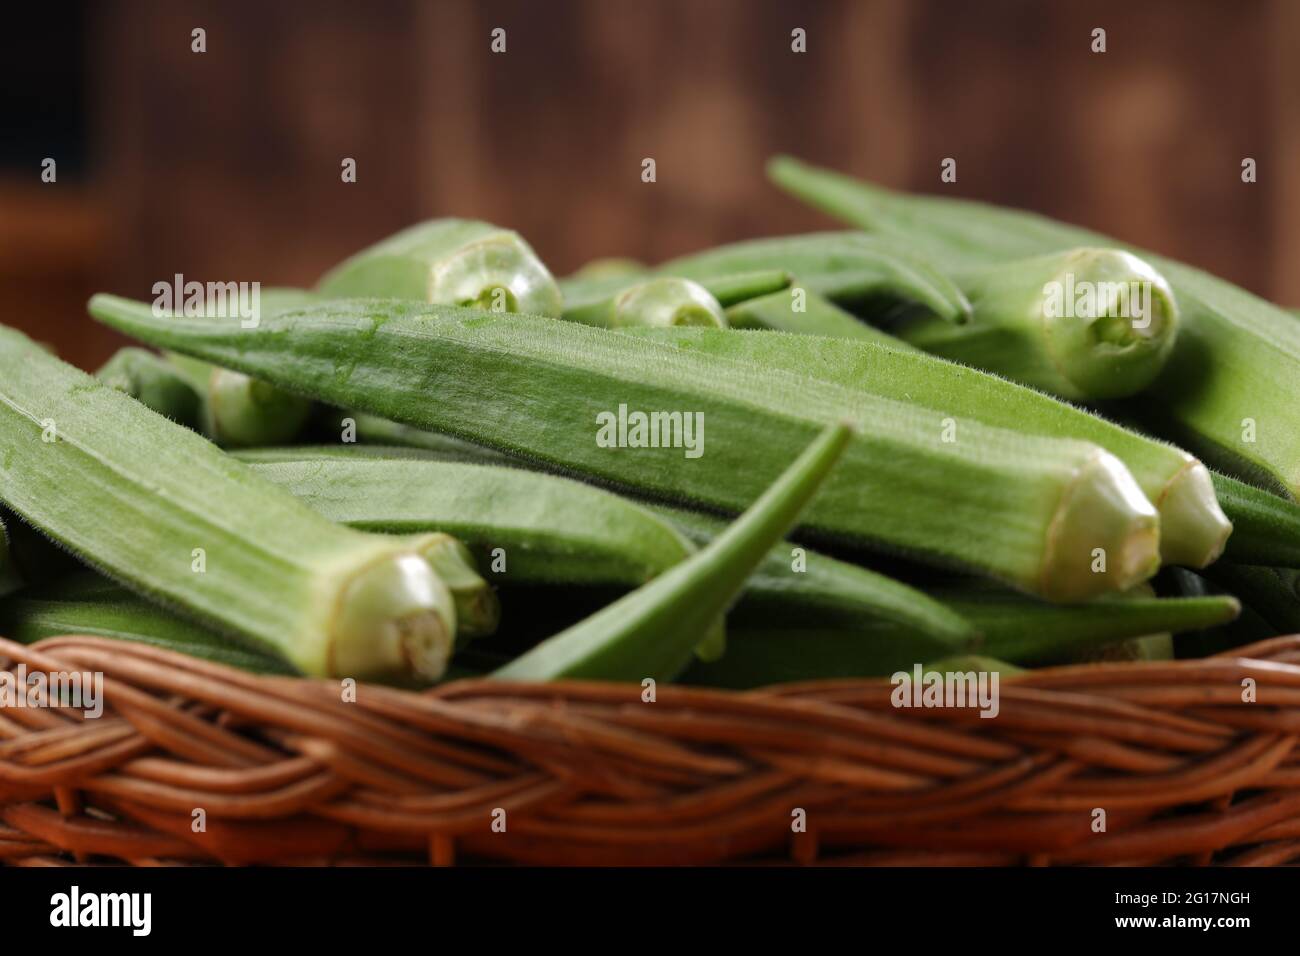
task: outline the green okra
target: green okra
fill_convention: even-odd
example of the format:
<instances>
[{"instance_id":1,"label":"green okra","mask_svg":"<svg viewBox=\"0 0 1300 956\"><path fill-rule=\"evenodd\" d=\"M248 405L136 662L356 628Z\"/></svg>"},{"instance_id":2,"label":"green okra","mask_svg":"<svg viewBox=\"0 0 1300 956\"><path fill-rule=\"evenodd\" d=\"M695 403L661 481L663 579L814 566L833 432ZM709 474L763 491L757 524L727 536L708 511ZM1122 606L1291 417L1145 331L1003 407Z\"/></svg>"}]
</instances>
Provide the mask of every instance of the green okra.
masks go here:
<instances>
[{"instance_id":1,"label":"green okra","mask_svg":"<svg viewBox=\"0 0 1300 956\"><path fill-rule=\"evenodd\" d=\"M770 175L781 187L846 222L904 242L944 269L1058 252L1081 246L1118 246L1146 260L1166 278L1176 296L1181 317L1179 338L1161 375L1134 405L1134 411L1173 439L1225 470L1277 488L1294 497L1300 495L1300 405L1289 399L1300 376L1300 326L1290 314L1230 283L1183 264L1038 215L961 200L901 195L782 157L769 166Z\"/></svg>"},{"instance_id":2,"label":"green okra","mask_svg":"<svg viewBox=\"0 0 1300 956\"><path fill-rule=\"evenodd\" d=\"M701 329L622 330L619 334L670 344L681 351L743 362L807 377L887 400L903 400L930 408L952 426L949 433L955 444L964 444L963 430L968 422L1042 435L1068 437L1096 444L1122 460L1161 515L1161 556L1166 563L1203 567L1220 556L1233 526L1219 505L1208 469L1192 456L1166 443L1150 439L1036 391L981 372L920 353L861 343L769 332L717 332Z\"/></svg>"},{"instance_id":3,"label":"green okra","mask_svg":"<svg viewBox=\"0 0 1300 956\"><path fill-rule=\"evenodd\" d=\"M1168 633L1173 634L1212 627L1232 621L1240 611L1240 603L1230 596L1209 596L1189 598L1158 598L1148 593L1110 595L1078 606L1055 606L996 591L938 591L935 596L971 623L983 637L981 652L1022 665L1060 663L1138 638Z\"/></svg>"},{"instance_id":4,"label":"green okra","mask_svg":"<svg viewBox=\"0 0 1300 956\"><path fill-rule=\"evenodd\" d=\"M169 358L173 366L189 380L195 392L201 396L199 430L217 444L233 448L281 444L297 437L304 429L312 413L311 400L284 391L259 379L182 355L173 354Z\"/></svg>"},{"instance_id":5,"label":"green okra","mask_svg":"<svg viewBox=\"0 0 1300 956\"><path fill-rule=\"evenodd\" d=\"M1294 501L1218 473L1212 474L1217 497L1225 512L1232 520L1234 529L1223 555L1223 561L1239 564L1300 568L1300 506Z\"/></svg>"},{"instance_id":6,"label":"green okra","mask_svg":"<svg viewBox=\"0 0 1300 956\"><path fill-rule=\"evenodd\" d=\"M168 360L147 350L134 347L126 347L119 350L96 372L96 376L107 384L124 392L159 413L182 425L196 429L201 428L201 401L199 393L186 375Z\"/></svg>"},{"instance_id":7,"label":"green okra","mask_svg":"<svg viewBox=\"0 0 1300 956\"><path fill-rule=\"evenodd\" d=\"M611 301L629 286L650 276L683 278L698 282L726 307L757 298L776 294L793 284L806 292L831 301L879 311L904 306L925 310L945 320L962 321L969 317L969 304L953 282L921 260L859 233L840 232L750 240L712 249L666 262L646 275L568 281L562 287L565 299L565 318L600 325Z\"/></svg>"},{"instance_id":8,"label":"green okra","mask_svg":"<svg viewBox=\"0 0 1300 956\"><path fill-rule=\"evenodd\" d=\"M784 270L796 285L836 303L861 306L882 302L919 307L945 321L962 322L969 318L970 305L954 282L923 260L873 237L854 232L830 232L743 241L671 260L656 268L656 274L677 276L700 281L711 277L763 270Z\"/></svg>"},{"instance_id":9,"label":"green okra","mask_svg":"<svg viewBox=\"0 0 1300 956\"><path fill-rule=\"evenodd\" d=\"M1111 595L1082 605L1050 605L1004 591L975 592L964 590L934 591L931 596L966 619L979 636L976 653L1020 666L1067 662L1088 655L1104 654L1151 635L1189 631L1220 625L1235 618L1241 606L1233 597L1153 598ZM883 620L852 626L810 627L779 619L747 620L741 617L729 629L729 654L714 663L694 662L684 676L685 683L741 689L793 681L882 676L954 653L913 629ZM1127 654L1159 651L1155 641L1124 649Z\"/></svg>"},{"instance_id":10,"label":"green okra","mask_svg":"<svg viewBox=\"0 0 1300 956\"><path fill-rule=\"evenodd\" d=\"M536 681L568 678L637 681L674 679L690 662L693 650L716 626L753 570L796 520L847 448L852 428L845 422L827 427L735 523L696 554L588 618L536 646L491 675L502 680Z\"/></svg>"},{"instance_id":11,"label":"green okra","mask_svg":"<svg viewBox=\"0 0 1300 956\"><path fill-rule=\"evenodd\" d=\"M861 425L842 464L805 517L811 528L985 573L1054 600L1075 600L1130 587L1150 576L1158 565L1159 518L1119 459L1093 444L964 423L962 441L945 440L943 416L928 407L777 370L705 355L623 333L537 317L461 310L394 300L344 300L276 314L254 331L202 316L159 318L145 305L101 294L89 305L96 318L147 342L184 351L339 406L357 408L664 498L738 512L758 497L765 481L828 421L847 419ZM941 388L947 364L929 378Z\"/></svg>"},{"instance_id":12,"label":"green okra","mask_svg":"<svg viewBox=\"0 0 1300 956\"><path fill-rule=\"evenodd\" d=\"M666 288L681 296L683 289L680 282L693 282L688 288L697 299L701 290L719 306L724 307L777 292L786 288L791 280L783 270L759 270L755 271L702 277L697 281L649 273L641 275L612 275L596 278L568 278L560 284L564 303L563 316L566 320L602 327L610 327L619 299L629 291L653 282L669 279L678 280Z\"/></svg>"},{"instance_id":13,"label":"green okra","mask_svg":"<svg viewBox=\"0 0 1300 956\"><path fill-rule=\"evenodd\" d=\"M338 442L337 447L345 458L358 448L374 448L378 457L422 457L419 452L427 452L429 457L485 463L509 464L515 460L499 452L463 440L402 424L374 415L354 410L325 409L320 417L320 426L326 435ZM235 452L249 460L258 460L258 453L264 451L271 456L279 455L279 451L273 448ZM290 452L291 459L303 456Z\"/></svg>"},{"instance_id":14,"label":"green okra","mask_svg":"<svg viewBox=\"0 0 1300 956\"><path fill-rule=\"evenodd\" d=\"M520 234L483 222L448 218L428 221L412 226L359 252L326 274L317 287L324 296L387 296L450 305L474 306L489 310L557 316L561 313L560 290L552 275Z\"/></svg>"},{"instance_id":15,"label":"green okra","mask_svg":"<svg viewBox=\"0 0 1300 956\"><path fill-rule=\"evenodd\" d=\"M303 449L299 459L262 463L255 459L249 466L261 477L285 489L331 521L374 532L411 535L438 529L469 544L479 568L493 581L637 587L688 557L695 550L688 539L654 514L610 492L556 476L494 466L445 461L360 459L331 454L327 458Z\"/></svg>"},{"instance_id":16,"label":"green okra","mask_svg":"<svg viewBox=\"0 0 1300 956\"><path fill-rule=\"evenodd\" d=\"M767 624L778 619L794 627L827 628L875 627L883 622L915 635L929 646L953 652L973 646L978 636L975 628L947 606L918 589L862 567L829 556L809 548L786 541L774 547L755 570L733 615L743 626ZM725 520L682 509L658 505L650 508L697 545L704 546L726 530Z\"/></svg>"},{"instance_id":17,"label":"green okra","mask_svg":"<svg viewBox=\"0 0 1300 956\"><path fill-rule=\"evenodd\" d=\"M291 674L294 670L277 656L235 643L223 635L148 602L97 575L86 573L34 594L21 593L0 604L0 634L22 643L34 643L45 638L69 635L84 635L133 641L180 652L257 673Z\"/></svg>"},{"instance_id":18,"label":"green okra","mask_svg":"<svg viewBox=\"0 0 1300 956\"><path fill-rule=\"evenodd\" d=\"M1207 574L1212 582L1228 591L1267 622L1279 634L1300 633L1300 570L1289 568L1279 568L1238 565L1220 565Z\"/></svg>"},{"instance_id":19,"label":"green okra","mask_svg":"<svg viewBox=\"0 0 1300 956\"><path fill-rule=\"evenodd\" d=\"M578 281L633 277L644 275L649 271L649 267L638 260L627 257L612 256L590 260L564 280L560 281L563 288L563 282L573 280Z\"/></svg>"},{"instance_id":20,"label":"green okra","mask_svg":"<svg viewBox=\"0 0 1300 956\"><path fill-rule=\"evenodd\" d=\"M443 672L455 635L455 609L446 586L407 541L359 532L332 524L189 430L171 422L117 390L53 358L19 332L0 329L0 501L83 560L152 599L174 607L220 631L251 641L308 674L380 679L436 678Z\"/></svg>"},{"instance_id":21,"label":"green okra","mask_svg":"<svg viewBox=\"0 0 1300 956\"><path fill-rule=\"evenodd\" d=\"M654 278L635 284L624 290L613 300L607 324L613 328L642 326L651 327L696 326L726 328L728 324L720 304L703 286L689 280L674 278Z\"/></svg>"},{"instance_id":22,"label":"green okra","mask_svg":"<svg viewBox=\"0 0 1300 956\"><path fill-rule=\"evenodd\" d=\"M409 534L442 528L470 546L479 565L494 582L635 588L680 562L726 530L724 520L679 509L640 505L596 488L553 475L457 462L347 459L333 452L323 457L303 450L301 459L251 465L261 476L284 487L331 520L366 530ZM956 651L974 640L971 627L956 614L911 586L785 541L770 552L747 583L736 613L757 619L781 611L811 626L846 626L883 619L928 635L934 644Z\"/></svg>"},{"instance_id":23,"label":"green okra","mask_svg":"<svg viewBox=\"0 0 1300 956\"><path fill-rule=\"evenodd\" d=\"M1141 259L1118 249L1084 248L987 266L966 267L952 276L971 302L971 321L956 324L922 312L890 325L891 333L931 353L980 368L1068 399L1087 400L1128 397L1147 388L1164 367L1176 340L1178 310L1166 279Z\"/></svg>"},{"instance_id":24,"label":"green okra","mask_svg":"<svg viewBox=\"0 0 1300 956\"><path fill-rule=\"evenodd\" d=\"M796 284L788 289L751 299L732 306L726 311L727 322L734 328L775 330L832 337L861 339L897 348L909 350L915 347L866 322L822 296Z\"/></svg>"}]
</instances>

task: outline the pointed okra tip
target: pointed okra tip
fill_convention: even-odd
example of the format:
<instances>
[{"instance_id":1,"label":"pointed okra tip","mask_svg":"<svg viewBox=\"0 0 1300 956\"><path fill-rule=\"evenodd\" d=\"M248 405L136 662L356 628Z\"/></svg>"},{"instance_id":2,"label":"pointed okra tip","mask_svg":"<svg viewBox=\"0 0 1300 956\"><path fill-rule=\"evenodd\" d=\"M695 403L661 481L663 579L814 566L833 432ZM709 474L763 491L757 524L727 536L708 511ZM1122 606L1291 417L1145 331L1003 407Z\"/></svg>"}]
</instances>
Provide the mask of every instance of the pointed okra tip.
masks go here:
<instances>
[{"instance_id":1,"label":"pointed okra tip","mask_svg":"<svg viewBox=\"0 0 1300 956\"><path fill-rule=\"evenodd\" d=\"M454 646L457 623L454 599L449 589L423 557L410 551L386 556L362 568L343 584L329 625L327 670L330 675L368 680L434 682L443 676Z\"/></svg>"}]
</instances>

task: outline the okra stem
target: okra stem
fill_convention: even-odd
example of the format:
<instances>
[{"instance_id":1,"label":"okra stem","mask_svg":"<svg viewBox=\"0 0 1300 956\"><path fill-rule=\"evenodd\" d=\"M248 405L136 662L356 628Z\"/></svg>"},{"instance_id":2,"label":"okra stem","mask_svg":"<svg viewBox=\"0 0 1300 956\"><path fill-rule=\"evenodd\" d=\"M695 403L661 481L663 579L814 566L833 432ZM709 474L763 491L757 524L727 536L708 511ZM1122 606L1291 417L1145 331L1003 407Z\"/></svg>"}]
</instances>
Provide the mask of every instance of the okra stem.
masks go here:
<instances>
[{"instance_id":1,"label":"okra stem","mask_svg":"<svg viewBox=\"0 0 1300 956\"><path fill-rule=\"evenodd\" d=\"M972 321L960 325L926 314L914 315L890 326L890 332L927 351L980 368L1068 399L1103 399L1125 397L1145 389L1161 371L1174 345L1178 314L1168 282L1147 263L1121 250L1085 248L988 266L967 267L953 276L972 304Z\"/></svg>"}]
</instances>

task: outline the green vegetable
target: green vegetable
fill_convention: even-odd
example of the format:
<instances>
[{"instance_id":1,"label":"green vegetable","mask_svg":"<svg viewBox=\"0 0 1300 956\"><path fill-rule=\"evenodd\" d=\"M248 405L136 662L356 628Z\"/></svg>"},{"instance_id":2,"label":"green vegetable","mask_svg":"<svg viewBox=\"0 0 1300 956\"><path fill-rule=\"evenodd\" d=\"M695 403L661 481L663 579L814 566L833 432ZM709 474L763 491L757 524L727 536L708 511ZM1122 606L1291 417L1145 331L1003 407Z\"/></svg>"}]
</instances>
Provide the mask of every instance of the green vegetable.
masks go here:
<instances>
[{"instance_id":1,"label":"green vegetable","mask_svg":"<svg viewBox=\"0 0 1300 956\"><path fill-rule=\"evenodd\" d=\"M558 316L561 310L560 291L554 279L526 241L516 233L482 222L454 219L437 219L414 225L352 256L321 279L318 291L328 296L390 296L450 305L475 306L490 310Z\"/></svg>"},{"instance_id":2,"label":"green vegetable","mask_svg":"<svg viewBox=\"0 0 1300 956\"><path fill-rule=\"evenodd\" d=\"M435 532L413 537L411 543L414 550L423 557L449 590L455 606L458 642L495 633L500 621L500 606L494 591L480 575L473 556L462 542L446 533Z\"/></svg>"},{"instance_id":3,"label":"green vegetable","mask_svg":"<svg viewBox=\"0 0 1300 956\"><path fill-rule=\"evenodd\" d=\"M253 330L205 318L156 318L147 306L105 295L92 299L91 314L124 332L234 368L322 400L459 437L656 495L736 511L755 500L765 480L828 420L851 419L862 427L832 480L807 514L807 526L981 571L1055 600L1075 600L1130 587L1152 575L1158 564L1159 518L1121 463L1093 444L1014 433L967 421L959 441L946 441L944 416L922 406L744 363L699 354L616 332L535 317L464 311L398 301L342 301L279 314ZM633 413L677 424L650 448L648 430L638 431ZM937 365L929 380L940 388L950 365Z\"/></svg>"},{"instance_id":4,"label":"green vegetable","mask_svg":"<svg viewBox=\"0 0 1300 956\"><path fill-rule=\"evenodd\" d=\"M1229 283L1185 265L1123 244L1119 246L1145 259L1166 278L1176 296L1181 315L1179 339L1161 375L1133 409L1174 439L1226 470L1295 495L1300 494L1300 405L1289 399L1300 376L1300 325L1285 311ZM1116 245L1113 240L1032 214L951 199L899 195L785 158L773 161L769 173L783 188L848 222L903 241L945 269L1058 252L1079 246Z\"/></svg>"},{"instance_id":5,"label":"green vegetable","mask_svg":"<svg viewBox=\"0 0 1300 956\"><path fill-rule=\"evenodd\" d=\"M1260 616L1279 634L1300 633L1300 570L1240 565L1220 565L1207 575L1213 582L1229 591Z\"/></svg>"},{"instance_id":6,"label":"green vegetable","mask_svg":"<svg viewBox=\"0 0 1300 956\"><path fill-rule=\"evenodd\" d=\"M1240 564L1300 568L1300 506L1293 501L1214 472L1213 481L1217 497L1225 512L1232 520L1234 529L1223 555L1224 561Z\"/></svg>"},{"instance_id":7,"label":"green vegetable","mask_svg":"<svg viewBox=\"0 0 1300 956\"><path fill-rule=\"evenodd\" d=\"M251 464L254 473L287 490L329 520L374 532L414 534L437 528L467 542L484 571L494 580L504 582L638 586L689 556L694 550L689 541L661 519L617 495L563 478L501 467L444 461L359 459L340 456L321 457L310 450L286 449L285 454L298 452L300 459Z\"/></svg>"},{"instance_id":8,"label":"green vegetable","mask_svg":"<svg viewBox=\"0 0 1300 956\"><path fill-rule=\"evenodd\" d=\"M953 275L973 306L971 322L955 323L926 314L914 315L890 327L890 332L925 350L1070 399L1104 399L1130 396L1146 388L1162 369L1174 345L1178 314L1172 292L1163 277L1139 258L1115 249L1085 248L988 266L967 268Z\"/></svg>"},{"instance_id":9,"label":"green vegetable","mask_svg":"<svg viewBox=\"0 0 1300 956\"><path fill-rule=\"evenodd\" d=\"M1149 499L1155 502L1161 517L1161 556L1165 562L1202 568L1219 556L1232 529L1217 501L1209 472L1200 462L1175 447L1141 436L1079 409L1005 380L916 352L879 347L871 344L765 332L720 333L701 329L654 330L627 330L619 334L670 344L682 352L757 365L766 369L804 375L881 400L901 400L927 407L952 424L950 434L956 445L967 443L966 427L976 423L1045 436L1063 436L1096 444L1123 460Z\"/></svg>"},{"instance_id":10,"label":"green vegetable","mask_svg":"<svg viewBox=\"0 0 1300 956\"><path fill-rule=\"evenodd\" d=\"M353 410L326 409L320 420L328 436L338 441L338 445L322 446L340 451L345 458L360 449L383 449L376 453L381 457L424 457L418 452L427 452L434 457L484 463L510 464L515 460L506 455L463 440L397 423L379 416ZM267 455L283 457L277 449L260 449L235 453L249 460L260 460L258 453L264 451ZM290 450L288 457L292 460L305 456ZM317 447L313 453L320 453L323 447Z\"/></svg>"},{"instance_id":11,"label":"green vegetable","mask_svg":"<svg viewBox=\"0 0 1300 956\"><path fill-rule=\"evenodd\" d=\"M639 275L616 275L592 279L567 278L560 286L564 302L563 319L606 328L612 325L620 297L637 288L675 278L653 274ZM686 286L681 285L691 280L677 279L664 287L674 299L682 299L687 293L698 302L702 293L719 306L726 306L786 289L790 281L787 274L780 270L761 270L752 272L705 277Z\"/></svg>"},{"instance_id":12,"label":"green vegetable","mask_svg":"<svg viewBox=\"0 0 1300 956\"><path fill-rule=\"evenodd\" d=\"M754 569L797 518L849 444L850 426L839 424L828 427L728 530L687 560L581 622L536 646L493 674L496 679L530 681L576 678L611 680L670 680L680 673L690 660L693 647L714 627Z\"/></svg>"},{"instance_id":13,"label":"green vegetable","mask_svg":"<svg viewBox=\"0 0 1300 956\"><path fill-rule=\"evenodd\" d=\"M95 375L107 384L124 392L159 413L182 425L196 429L201 427L201 401L198 393L188 379L176 366L160 356L141 348L127 347L118 350Z\"/></svg>"},{"instance_id":14,"label":"green vegetable","mask_svg":"<svg viewBox=\"0 0 1300 956\"><path fill-rule=\"evenodd\" d=\"M311 400L281 390L263 381L182 355L173 355L169 357L173 366L188 379L196 393L201 396L201 432L215 442L226 447L251 447L280 444L296 438L303 430L312 412Z\"/></svg>"},{"instance_id":15,"label":"green vegetable","mask_svg":"<svg viewBox=\"0 0 1300 956\"><path fill-rule=\"evenodd\" d=\"M67 635L86 635L140 642L258 673L292 673L292 669L277 657L232 642L224 636L147 602L126 590L92 574L84 574L31 596L18 595L0 605L0 634L23 643L32 643L46 638Z\"/></svg>"},{"instance_id":16,"label":"green vegetable","mask_svg":"<svg viewBox=\"0 0 1300 956\"><path fill-rule=\"evenodd\" d=\"M733 328L768 329L841 338L855 338L906 350L914 348L905 342L865 322L827 299L800 286L794 285L785 290L745 301L731 307L726 312L727 321Z\"/></svg>"},{"instance_id":17,"label":"green vegetable","mask_svg":"<svg viewBox=\"0 0 1300 956\"><path fill-rule=\"evenodd\" d=\"M658 327L667 326L707 326L726 329L727 322L720 305L705 288L694 282L673 278L656 278L635 284L619 294L613 302L608 324L613 327L640 326Z\"/></svg>"},{"instance_id":18,"label":"green vegetable","mask_svg":"<svg viewBox=\"0 0 1300 956\"><path fill-rule=\"evenodd\" d=\"M0 501L90 563L156 601L172 605L222 631L251 640L309 674L373 678L436 678L442 673L455 635L455 612L449 592L430 567L401 540L367 535L334 525L185 428L173 424L132 399L52 357L15 330L0 328Z\"/></svg>"},{"instance_id":19,"label":"green vegetable","mask_svg":"<svg viewBox=\"0 0 1300 956\"><path fill-rule=\"evenodd\" d=\"M643 275L650 270L646 265L635 259L623 257L605 257L592 260L585 264L564 281L603 280L601 279L633 277Z\"/></svg>"},{"instance_id":20,"label":"green vegetable","mask_svg":"<svg viewBox=\"0 0 1300 956\"><path fill-rule=\"evenodd\" d=\"M711 249L664 263L655 272L702 281L711 277L766 270L783 270L802 288L840 304L873 305L883 301L892 305L904 303L919 307L948 322L962 322L969 318L969 303L951 280L924 261L874 238L849 231L751 240Z\"/></svg>"},{"instance_id":21,"label":"green vegetable","mask_svg":"<svg viewBox=\"0 0 1300 956\"><path fill-rule=\"evenodd\" d=\"M563 478L519 470L455 462L361 459L301 452L301 460L252 465L261 476L284 487L331 520L367 530L406 534L440 528L467 542L486 572L498 583L637 587L683 560L726 530L721 519L665 507L647 508L604 491ZM748 581L737 613L759 618L781 612L813 625L847 626L883 619L911 628L952 651L970 643L973 630L961 618L917 589L786 541L772 550Z\"/></svg>"},{"instance_id":22,"label":"green vegetable","mask_svg":"<svg viewBox=\"0 0 1300 956\"><path fill-rule=\"evenodd\" d=\"M1219 625L1235 618L1240 606L1231 596L1163 599L1110 596L1082 605L1049 605L1006 592L936 591L931 595L962 616L982 635L978 653L1019 665L1057 663L1100 652L1158 632L1178 632ZM741 689L792 681L883 676L950 653L908 627L882 620L853 627L811 627L781 620L764 622L738 619L729 627L729 654L715 663L694 662L684 677L685 683ZM1148 644L1136 648L1143 653L1152 650Z\"/></svg>"}]
</instances>

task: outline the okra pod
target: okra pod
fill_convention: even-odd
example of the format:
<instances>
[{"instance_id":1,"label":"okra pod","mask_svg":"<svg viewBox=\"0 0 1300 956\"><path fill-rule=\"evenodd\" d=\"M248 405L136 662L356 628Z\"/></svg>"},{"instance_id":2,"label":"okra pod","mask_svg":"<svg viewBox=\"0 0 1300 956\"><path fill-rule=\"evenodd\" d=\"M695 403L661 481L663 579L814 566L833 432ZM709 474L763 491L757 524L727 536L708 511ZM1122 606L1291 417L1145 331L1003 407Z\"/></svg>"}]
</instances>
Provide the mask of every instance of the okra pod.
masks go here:
<instances>
[{"instance_id":1,"label":"okra pod","mask_svg":"<svg viewBox=\"0 0 1300 956\"><path fill-rule=\"evenodd\" d=\"M844 423L828 426L760 498L723 533L691 557L588 618L536 646L493 674L496 679L534 681L568 678L633 681L674 679L685 668L700 640L713 631L755 567L790 528L824 481L849 444L850 425Z\"/></svg>"},{"instance_id":2,"label":"okra pod","mask_svg":"<svg viewBox=\"0 0 1300 956\"><path fill-rule=\"evenodd\" d=\"M964 591L936 591L930 596L964 617L980 636L977 652L1018 666L1058 663L1107 650L1156 633L1185 631L1214 626L1233 620L1241 607L1233 597L1157 598L1110 596L1082 605L1054 606L1006 592L972 592ZM729 629L729 653L717 662L694 662L684 676L685 683L742 689L792 681L883 676L953 653L911 628L883 620L852 626L811 627L783 619L751 620L737 614ZM1150 652L1149 644L1136 650Z\"/></svg>"},{"instance_id":3,"label":"okra pod","mask_svg":"<svg viewBox=\"0 0 1300 956\"><path fill-rule=\"evenodd\" d=\"M891 333L931 353L980 368L1068 399L1086 400L1128 397L1145 389L1162 369L1175 342L1178 312L1168 282L1147 263L1119 249L1085 248L987 266L969 267L954 273L954 279L971 302L971 321L957 324L926 314L911 315L889 326Z\"/></svg>"},{"instance_id":4,"label":"okra pod","mask_svg":"<svg viewBox=\"0 0 1300 956\"><path fill-rule=\"evenodd\" d=\"M310 400L284 391L258 379L182 355L172 355L169 360L190 382L197 394L201 395L200 430L213 441L225 447L238 448L282 444L295 438L302 432L310 417L313 408Z\"/></svg>"},{"instance_id":5,"label":"okra pod","mask_svg":"<svg viewBox=\"0 0 1300 956\"><path fill-rule=\"evenodd\" d=\"M321 456L304 451L300 460L251 465L261 476L286 488L331 520L366 530L407 534L440 528L469 544L481 567L497 583L578 585L586 587L635 588L678 563L725 531L726 521L674 508L644 506L569 479L532 472L456 462L346 459L336 454ZM781 610L811 626L847 626L884 619L929 636L934 644L955 652L973 641L973 629L955 613L912 587L805 547L784 542L772 550L746 584L737 612L756 618Z\"/></svg>"},{"instance_id":6,"label":"okra pod","mask_svg":"<svg viewBox=\"0 0 1300 956\"><path fill-rule=\"evenodd\" d=\"M584 279L569 278L560 285L564 302L563 319L601 327L609 327L619 299L629 291L652 282L677 277L649 274L632 276L618 275ZM693 284L720 306L727 306L784 289L789 285L790 278L783 270L761 270L754 272L703 277ZM681 287L675 283L667 287L681 293Z\"/></svg>"},{"instance_id":7,"label":"okra pod","mask_svg":"<svg viewBox=\"0 0 1300 956\"><path fill-rule=\"evenodd\" d=\"M200 395L186 375L172 363L160 356L141 348L125 347L117 351L96 373L96 377L179 424L196 429L201 427L201 404Z\"/></svg>"},{"instance_id":8,"label":"okra pod","mask_svg":"<svg viewBox=\"0 0 1300 956\"><path fill-rule=\"evenodd\" d=\"M438 678L444 668L455 634L455 613L450 593L425 560L401 540L366 534L332 524L190 431L163 418L122 393L48 355L19 332L0 327L0 501L87 562L153 599L177 608L219 630L255 642L308 674L380 679Z\"/></svg>"},{"instance_id":9,"label":"okra pod","mask_svg":"<svg viewBox=\"0 0 1300 956\"><path fill-rule=\"evenodd\" d=\"M1223 470L1279 489L1293 497L1300 495L1300 404L1287 400L1300 378L1300 326L1290 314L1232 284L1188 266L1097 234L1029 213L947 198L901 195L783 157L772 162L768 172L781 187L849 223L901 240L944 269L1045 254L1082 246L1117 246L1145 259L1168 281L1179 303L1181 332L1164 370L1133 408L1147 421Z\"/></svg>"},{"instance_id":10,"label":"okra pod","mask_svg":"<svg viewBox=\"0 0 1300 956\"><path fill-rule=\"evenodd\" d=\"M827 299L797 284L785 290L751 299L732 306L726 311L727 322L734 328L767 329L840 338L862 339L882 345L903 349L913 349L911 345L866 322Z\"/></svg>"},{"instance_id":11,"label":"okra pod","mask_svg":"<svg viewBox=\"0 0 1300 956\"><path fill-rule=\"evenodd\" d=\"M967 421L960 441L946 440L944 416L923 406L768 368L704 355L628 334L530 316L467 311L398 301L344 300L277 314L253 330L203 317L156 318L146 305L101 294L89 306L95 317L137 338L202 357L322 400L469 440L658 496L736 512L758 498L763 481L828 421L848 419L862 426L842 464L806 515L808 527L986 573L1049 599L1071 601L1130 587L1152 575L1158 565L1159 517L1119 460L1093 443L1035 436Z\"/></svg>"},{"instance_id":12,"label":"okra pod","mask_svg":"<svg viewBox=\"0 0 1300 956\"><path fill-rule=\"evenodd\" d=\"M46 638L67 635L86 635L138 642L172 650L257 673L289 674L294 670L278 657L231 641L223 635L146 601L126 590L89 572L58 584L56 589L42 589L39 593L17 595L0 605L0 634L23 643L33 643Z\"/></svg>"},{"instance_id":13,"label":"okra pod","mask_svg":"<svg viewBox=\"0 0 1300 956\"><path fill-rule=\"evenodd\" d=\"M1165 562L1203 568L1220 555L1233 526L1220 507L1208 469L1192 456L1166 443L1150 439L1036 391L978 371L917 352L882 347L869 343L849 342L771 332L717 332L700 329L626 330L618 334L672 344L680 351L749 363L768 369L803 375L880 399L903 400L930 408L948 423L953 444L962 444L966 423L977 423L1045 436L1062 436L1094 443L1122 460L1161 515L1160 553Z\"/></svg>"},{"instance_id":14,"label":"okra pod","mask_svg":"<svg viewBox=\"0 0 1300 956\"><path fill-rule=\"evenodd\" d=\"M318 290L326 296L387 296L450 305L476 306L488 310L559 316L561 309L560 291L553 277L525 240L515 232L483 222L457 219L437 219L414 225L355 254L321 278Z\"/></svg>"},{"instance_id":15,"label":"okra pod","mask_svg":"<svg viewBox=\"0 0 1300 956\"><path fill-rule=\"evenodd\" d=\"M721 306L704 287L692 281L674 278L656 278L640 282L624 290L613 301L608 324L613 328L642 326L649 327L697 326L724 328L728 325Z\"/></svg>"},{"instance_id":16,"label":"okra pod","mask_svg":"<svg viewBox=\"0 0 1300 956\"><path fill-rule=\"evenodd\" d=\"M1218 473L1212 473L1217 498L1233 523L1233 531L1223 555L1224 561L1239 564L1300 568L1300 506L1294 501Z\"/></svg>"},{"instance_id":17,"label":"okra pod","mask_svg":"<svg viewBox=\"0 0 1300 956\"><path fill-rule=\"evenodd\" d=\"M1236 565L1220 565L1207 575L1212 582L1228 591L1267 622L1274 630L1274 634L1287 634L1300 633L1300 572L1295 569Z\"/></svg>"}]
</instances>

